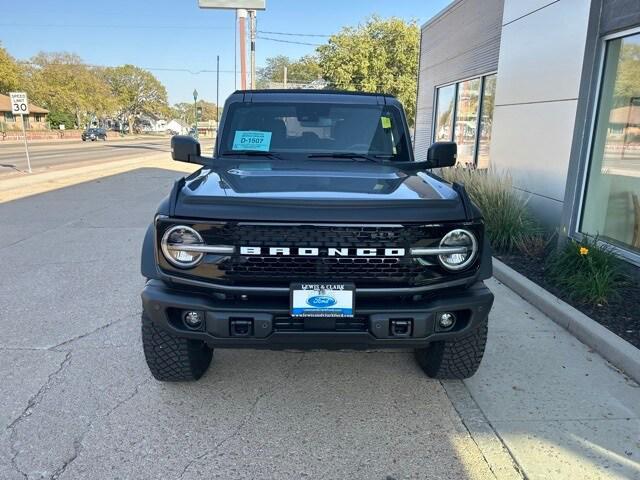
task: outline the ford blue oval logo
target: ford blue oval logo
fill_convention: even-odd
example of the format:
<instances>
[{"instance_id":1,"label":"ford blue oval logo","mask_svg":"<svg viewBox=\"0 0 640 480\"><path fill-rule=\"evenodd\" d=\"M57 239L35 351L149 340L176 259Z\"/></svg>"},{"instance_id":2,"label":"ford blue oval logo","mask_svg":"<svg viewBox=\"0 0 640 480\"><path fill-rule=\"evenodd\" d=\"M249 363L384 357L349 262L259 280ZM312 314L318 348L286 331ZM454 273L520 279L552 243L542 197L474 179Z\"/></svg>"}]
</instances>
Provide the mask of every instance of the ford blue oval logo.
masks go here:
<instances>
[{"instance_id":1,"label":"ford blue oval logo","mask_svg":"<svg viewBox=\"0 0 640 480\"><path fill-rule=\"evenodd\" d=\"M320 295L321 296L314 296L307 299L307 304L313 307L319 308L323 308L330 307L336 304L336 300L333 298L328 296L324 296Z\"/></svg>"}]
</instances>

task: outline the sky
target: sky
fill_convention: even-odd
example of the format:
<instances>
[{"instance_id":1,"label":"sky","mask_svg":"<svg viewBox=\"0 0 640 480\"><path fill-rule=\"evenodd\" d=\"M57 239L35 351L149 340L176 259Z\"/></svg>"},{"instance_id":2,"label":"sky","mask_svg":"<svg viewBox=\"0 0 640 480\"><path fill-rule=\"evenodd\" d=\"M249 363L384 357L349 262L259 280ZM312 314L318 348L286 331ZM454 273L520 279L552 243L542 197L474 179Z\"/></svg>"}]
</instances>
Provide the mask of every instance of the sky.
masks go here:
<instances>
[{"instance_id":1,"label":"sky","mask_svg":"<svg viewBox=\"0 0 640 480\"><path fill-rule=\"evenodd\" d=\"M192 91L196 88L201 99L216 101L216 55L220 56L220 103L239 86L239 75L234 75L235 12L225 10L206 10L198 8L198 0L111 0L107 2L89 2L85 0L0 0L0 41L10 54L19 60L26 60L40 51L64 51L76 53L88 64L112 66L130 63L150 70L167 87L170 104L193 100ZM420 25L444 8L451 0L326 0L320 1L266 0L267 9L257 13L257 31L327 35L337 32L344 26L356 26L374 14L384 17L396 16L408 20L417 20ZM323 43L327 37L305 37L258 33L256 48L256 61L258 68L264 64L266 58L281 54L295 58L314 52L315 46L275 42L265 38L275 38L306 43Z\"/></svg>"}]
</instances>

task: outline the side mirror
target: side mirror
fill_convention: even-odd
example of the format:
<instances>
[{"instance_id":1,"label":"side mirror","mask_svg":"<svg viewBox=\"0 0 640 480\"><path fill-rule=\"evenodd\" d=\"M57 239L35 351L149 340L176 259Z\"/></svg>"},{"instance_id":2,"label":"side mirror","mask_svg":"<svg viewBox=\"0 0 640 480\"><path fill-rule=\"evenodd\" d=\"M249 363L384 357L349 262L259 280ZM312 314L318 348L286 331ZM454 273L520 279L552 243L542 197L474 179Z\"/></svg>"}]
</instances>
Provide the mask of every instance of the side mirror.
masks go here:
<instances>
[{"instance_id":1,"label":"side mirror","mask_svg":"<svg viewBox=\"0 0 640 480\"><path fill-rule=\"evenodd\" d=\"M457 144L454 142L434 142L429 148L427 154L427 160L428 168L440 168L454 166L457 160Z\"/></svg>"},{"instance_id":2,"label":"side mirror","mask_svg":"<svg viewBox=\"0 0 640 480\"><path fill-rule=\"evenodd\" d=\"M184 135L176 135L171 138L171 154L173 160L184 162L202 164L200 143L197 140L190 136Z\"/></svg>"}]
</instances>

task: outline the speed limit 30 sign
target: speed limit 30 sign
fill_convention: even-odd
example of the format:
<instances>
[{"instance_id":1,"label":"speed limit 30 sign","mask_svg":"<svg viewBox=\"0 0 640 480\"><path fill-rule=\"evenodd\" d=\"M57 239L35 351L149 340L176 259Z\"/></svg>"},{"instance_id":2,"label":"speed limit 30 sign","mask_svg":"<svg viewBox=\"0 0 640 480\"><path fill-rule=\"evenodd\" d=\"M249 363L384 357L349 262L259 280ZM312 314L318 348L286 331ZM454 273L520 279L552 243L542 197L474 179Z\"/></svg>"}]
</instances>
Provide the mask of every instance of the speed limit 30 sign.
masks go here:
<instances>
[{"instance_id":1,"label":"speed limit 30 sign","mask_svg":"<svg viewBox=\"0 0 640 480\"><path fill-rule=\"evenodd\" d=\"M29 155L28 147L27 134L26 132L24 115L29 115L29 109L27 95L25 92L10 92L10 99L12 111L13 115L18 115L18 114L22 116L22 126L26 157L27 158L28 172L32 173Z\"/></svg>"},{"instance_id":2,"label":"speed limit 30 sign","mask_svg":"<svg viewBox=\"0 0 640 480\"><path fill-rule=\"evenodd\" d=\"M12 110L12 114L29 114L29 109L27 95L25 92L10 92L10 98Z\"/></svg>"}]
</instances>

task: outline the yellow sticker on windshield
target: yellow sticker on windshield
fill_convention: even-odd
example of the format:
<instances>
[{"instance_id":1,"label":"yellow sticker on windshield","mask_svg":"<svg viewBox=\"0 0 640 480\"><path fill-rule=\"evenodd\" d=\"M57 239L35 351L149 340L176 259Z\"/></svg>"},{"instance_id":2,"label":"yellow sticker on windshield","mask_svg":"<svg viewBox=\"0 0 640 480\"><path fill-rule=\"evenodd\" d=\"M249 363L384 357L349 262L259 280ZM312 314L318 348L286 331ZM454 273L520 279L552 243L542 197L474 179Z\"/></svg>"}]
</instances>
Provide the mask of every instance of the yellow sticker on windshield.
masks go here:
<instances>
[{"instance_id":1,"label":"yellow sticker on windshield","mask_svg":"<svg viewBox=\"0 0 640 480\"><path fill-rule=\"evenodd\" d=\"M382 127L385 129L390 129L392 126L391 122L391 118L382 116L381 119Z\"/></svg>"}]
</instances>

